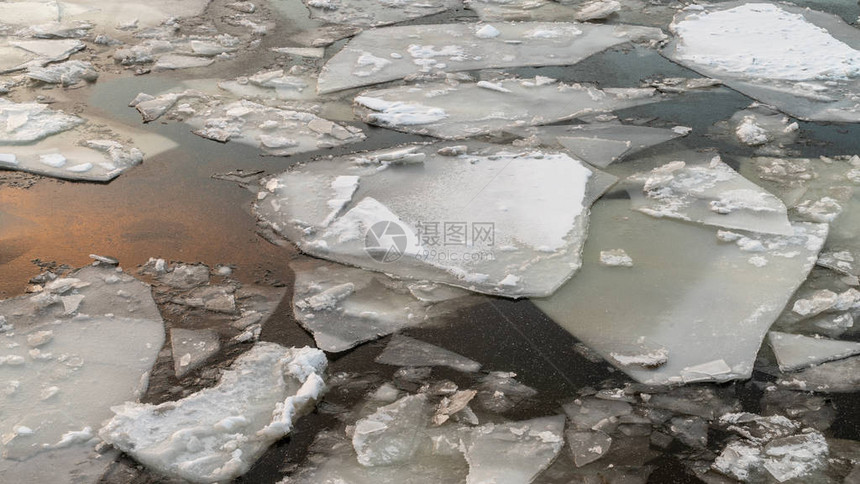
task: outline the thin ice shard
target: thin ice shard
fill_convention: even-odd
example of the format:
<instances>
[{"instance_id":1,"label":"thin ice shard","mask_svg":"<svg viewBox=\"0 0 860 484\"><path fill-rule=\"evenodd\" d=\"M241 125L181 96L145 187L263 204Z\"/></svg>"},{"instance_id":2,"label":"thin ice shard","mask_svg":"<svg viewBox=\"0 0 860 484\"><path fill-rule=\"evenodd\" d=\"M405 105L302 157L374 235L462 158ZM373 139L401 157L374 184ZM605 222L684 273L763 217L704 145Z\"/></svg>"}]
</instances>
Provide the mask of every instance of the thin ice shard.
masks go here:
<instances>
[{"instance_id":1,"label":"thin ice shard","mask_svg":"<svg viewBox=\"0 0 860 484\"><path fill-rule=\"evenodd\" d=\"M415 339L400 335L395 335L380 355L374 360L379 363L402 366L422 367L429 366L445 366L463 372L476 372L482 367L479 363L443 348Z\"/></svg>"},{"instance_id":2,"label":"thin ice shard","mask_svg":"<svg viewBox=\"0 0 860 484\"><path fill-rule=\"evenodd\" d=\"M44 482L66 482L73 474L78 479L97 480L111 460L104 456L99 460L91 459L98 425L111 415L110 407L137 398L146 390L148 374L164 342L163 322L148 286L112 267L99 266L85 268L47 283L41 292L0 302L0 331L5 332L0 377L4 386L0 406L0 431L3 435L3 456L0 460L0 472L8 482L26 482L34 479Z\"/></svg>"},{"instance_id":3,"label":"thin ice shard","mask_svg":"<svg viewBox=\"0 0 860 484\"><path fill-rule=\"evenodd\" d=\"M680 383L694 381L721 381L749 377L757 353L767 330L776 319L812 268L827 235L827 226L823 224L794 223L792 236L724 232L708 227L651 217L631 210L630 201L604 198L593 205L591 230L583 254L583 266L579 274L549 298L533 300L538 307L575 336L638 381L657 384ZM599 264L599 251L625 239L625 249L634 260L650 261L621 270ZM661 348L666 351L666 362L658 366L622 365L612 357L613 352L629 355ZM615 223L624 216L625 224ZM765 277L769 284L760 284Z\"/></svg>"},{"instance_id":4,"label":"thin ice shard","mask_svg":"<svg viewBox=\"0 0 860 484\"><path fill-rule=\"evenodd\" d=\"M860 354L860 343L849 341L844 341L816 338L800 335L771 331L768 335L769 344L773 350L778 362L781 371L792 371L829 361L841 359L855 355Z\"/></svg>"},{"instance_id":5,"label":"thin ice shard","mask_svg":"<svg viewBox=\"0 0 860 484\"><path fill-rule=\"evenodd\" d=\"M860 87L860 33L836 16L804 8L762 2L754 3L731 2L723 4L684 10L676 16L672 26L676 38L663 50L664 55L704 75L720 79L728 86L800 119L815 121L860 122L860 108L856 100Z\"/></svg>"},{"instance_id":6,"label":"thin ice shard","mask_svg":"<svg viewBox=\"0 0 860 484\"><path fill-rule=\"evenodd\" d=\"M326 387L322 376L328 362L320 350L309 348L286 348L273 343L259 343L243 354L223 373L218 384L177 401L154 405L128 402L112 409L116 414L99 432L100 437L156 471L193 482L217 482L232 479L246 472L269 445L290 433L296 420L312 409Z\"/></svg>"},{"instance_id":7,"label":"thin ice shard","mask_svg":"<svg viewBox=\"0 0 860 484\"><path fill-rule=\"evenodd\" d=\"M312 0L303 0L311 13L311 17L321 19L328 23L353 25L360 27L375 27L404 21L440 13L453 8L462 7L462 0Z\"/></svg>"},{"instance_id":8,"label":"thin ice shard","mask_svg":"<svg viewBox=\"0 0 860 484\"><path fill-rule=\"evenodd\" d=\"M458 71L498 67L561 65L573 64L612 46L633 41L659 40L665 35L657 29L624 25L615 26L567 23L525 23L495 25L499 35L488 36L481 33L482 25L472 24L450 24L386 27L362 32L324 66L319 79L318 92L326 93L403 78L416 73L430 73L436 71Z\"/></svg>"},{"instance_id":9,"label":"thin ice shard","mask_svg":"<svg viewBox=\"0 0 860 484\"><path fill-rule=\"evenodd\" d=\"M787 218L787 209L781 200L743 177L716 156L706 163L687 163L683 161L673 161L645 173L637 173L626 180L634 209L657 218L667 217L721 227L790 236L794 231Z\"/></svg>"},{"instance_id":10,"label":"thin ice shard","mask_svg":"<svg viewBox=\"0 0 860 484\"><path fill-rule=\"evenodd\" d=\"M405 86L364 92L355 98L357 112L365 122L401 131L432 136L444 139L460 139L528 125L548 124L573 118L585 114L602 113L665 100L655 89L600 89L591 85L571 84L510 79L497 82L462 83L454 86L444 83Z\"/></svg>"},{"instance_id":11,"label":"thin ice shard","mask_svg":"<svg viewBox=\"0 0 860 484\"><path fill-rule=\"evenodd\" d=\"M472 143L468 145L419 145L313 162L267 181L255 210L262 223L280 233L311 255L408 278L444 283L479 292L515 297L548 295L573 274L580 263L579 252L585 233L589 205L615 181L613 177L586 167L563 153ZM330 181L346 175L359 177L358 188L348 206L327 225L322 225L326 211L308 212L302 203L289 202L307 197L323 199L330 196Z\"/></svg>"},{"instance_id":12,"label":"thin ice shard","mask_svg":"<svg viewBox=\"0 0 860 484\"><path fill-rule=\"evenodd\" d=\"M558 126L551 126L509 129L508 131L524 138L526 142L533 141L552 148L563 148L574 156L595 166L603 168L635 152L684 136L673 130L640 126L605 123Z\"/></svg>"},{"instance_id":13,"label":"thin ice shard","mask_svg":"<svg viewBox=\"0 0 860 484\"><path fill-rule=\"evenodd\" d=\"M467 291L451 288L443 294L440 288L430 288L428 284L411 285L382 274L311 258L304 258L292 262L290 267L296 274L293 309L295 317L304 328L312 333L318 347L328 352L338 352L347 350L361 343L411 327L421 325L431 318L448 312L470 301Z\"/></svg>"}]
</instances>

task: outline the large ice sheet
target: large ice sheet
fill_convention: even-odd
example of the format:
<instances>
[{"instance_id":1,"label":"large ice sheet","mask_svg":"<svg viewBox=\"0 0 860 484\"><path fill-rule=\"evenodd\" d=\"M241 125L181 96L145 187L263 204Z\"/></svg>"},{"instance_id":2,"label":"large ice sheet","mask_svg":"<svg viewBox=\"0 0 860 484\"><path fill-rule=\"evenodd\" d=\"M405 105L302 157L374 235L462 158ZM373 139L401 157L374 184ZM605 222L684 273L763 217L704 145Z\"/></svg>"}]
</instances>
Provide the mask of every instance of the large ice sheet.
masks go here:
<instances>
[{"instance_id":1,"label":"large ice sheet","mask_svg":"<svg viewBox=\"0 0 860 484\"><path fill-rule=\"evenodd\" d=\"M413 19L442 12L462 5L462 0L307 0L303 0L311 13L311 17L320 19L332 24L345 24L363 27L372 27L390 24Z\"/></svg>"},{"instance_id":2,"label":"large ice sheet","mask_svg":"<svg viewBox=\"0 0 860 484\"><path fill-rule=\"evenodd\" d=\"M722 161L719 156L714 156L708 163L673 161L644 173L638 173L628 177L626 181L633 208L646 214L659 218L667 217L721 227L790 236L794 231L787 217L787 209L781 200L743 177Z\"/></svg>"},{"instance_id":3,"label":"large ice sheet","mask_svg":"<svg viewBox=\"0 0 860 484\"><path fill-rule=\"evenodd\" d=\"M755 99L770 104L791 115L804 120L854 122L860 121L860 104L857 99L860 89L860 33L837 16L781 4L730 2L688 9L678 14L671 25L676 38L662 51L667 57L710 77L719 78L727 85Z\"/></svg>"},{"instance_id":4,"label":"large ice sheet","mask_svg":"<svg viewBox=\"0 0 860 484\"><path fill-rule=\"evenodd\" d=\"M444 82L367 91L355 98L357 112L365 122L401 131L432 136L444 139L460 139L522 126L548 124L587 114L602 113L664 100L664 96L652 88L638 89L602 89L589 85L542 82L540 78L522 80L512 79L495 82L464 83L453 86Z\"/></svg>"},{"instance_id":5,"label":"large ice sheet","mask_svg":"<svg viewBox=\"0 0 860 484\"><path fill-rule=\"evenodd\" d=\"M793 223L793 236L729 232L668 219L659 219L631 210L630 201L605 197L592 206L591 229L583 254L583 266L579 274L548 299L535 299L534 303L560 325L638 381L657 384L728 380L750 376L755 358L767 330L781 312L814 265L827 233L827 224ZM631 267L606 267L599 263L599 251L620 246L637 262Z\"/></svg>"},{"instance_id":6,"label":"large ice sheet","mask_svg":"<svg viewBox=\"0 0 860 484\"><path fill-rule=\"evenodd\" d=\"M147 387L148 373L164 343L163 322L147 285L111 267L85 268L49 282L41 292L0 302L0 324L3 328L3 348L0 352L0 379L4 388L0 398L0 432L3 436L0 474L5 482L80 482L75 479L96 480L110 462L108 455L99 459L94 452L97 430L103 420L111 416L110 407L139 397Z\"/></svg>"},{"instance_id":7,"label":"large ice sheet","mask_svg":"<svg viewBox=\"0 0 860 484\"><path fill-rule=\"evenodd\" d=\"M366 341L372 340L411 327L421 325L431 318L443 314L472 300L465 297L471 293L459 289L427 283L412 283L395 279L381 273L369 271L313 258L299 258L289 265L296 275L294 288L293 305L294 316L304 328L312 333L318 347L328 352L344 351Z\"/></svg>"},{"instance_id":8,"label":"large ice sheet","mask_svg":"<svg viewBox=\"0 0 860 484\"><path fill-rule=\"evenodd\" d=\"M127 453L143 464L159 472L194 482L219 482L234 478L246 472L269 445L290 433L296 420L312 409L326 387L322 376L328 363L323 352L312 348L285 348L277 344L260 342L236 359L229 369L225 370L216 386L202 390L178 401L154 405L129 402L111 409L117 414L98 432L102 439Z\"/></svg>"},{"instance_id":9,"label":"large ice sheet","mask_svg":"<svg viewBox=\"0 0 860 484\"><path fill-rule=\"evenodd\" d=\"M514 297L549 295L572 275L580 264L579 253L585 234L589 206L616 178L590 168L564 154L477 143L465 145L417 145L309 163L267 181L255 209L261 223L282 234L311 255L406 278L444 283L479 292ZM345 204L333 184L343 176L357 177L358 188ZM335 217L328 214L337 205Z\"/></svg>"},{"instance_id":10,"label":"large ice sheet","mask_svg":"<svg viewBox=\"0 0 860 484\"><path fill-rule=\"evenodd\" d=\"M458 71L497 67L560 65L573 64L607 48L631 41L659 40L665 35L658 29L623 25L613 26L570 23L549 23L526 22L522 23L501 23L494 26L497 33L487 33L482 24L449 24L388 27L365 31L354 38L324 66L319 78L318 92L325 93L403 78L415 73L428 73L436 71Z\"/></svg>"},{"instance_id":11,"label":"large ice sheet","mask_svg":"<svg viewBox=\"0 0 860 484\"><path fill-rule=\"evenodd\" d=\"M603 168L640 150L666 142L685 135L674 130L642 126L607 123L585 124L520 128L506 130L524 138L524 142L540 144L553 148L563 148L574 156L595 166Z\"/></svg>"}]
</instances>

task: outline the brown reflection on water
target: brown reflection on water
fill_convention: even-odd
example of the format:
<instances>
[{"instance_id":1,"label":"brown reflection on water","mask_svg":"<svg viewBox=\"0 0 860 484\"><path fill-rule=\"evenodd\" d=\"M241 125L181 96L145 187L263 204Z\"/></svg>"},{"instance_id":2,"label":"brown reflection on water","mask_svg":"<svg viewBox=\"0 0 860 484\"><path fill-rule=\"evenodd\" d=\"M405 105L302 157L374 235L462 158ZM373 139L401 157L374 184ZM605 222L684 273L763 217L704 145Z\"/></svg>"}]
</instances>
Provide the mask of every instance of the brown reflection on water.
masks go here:
<instances>
[{"instance_id":1,"label":"brown reflection on water","mask_svg":"<svg viewBox=\"0 0 860 484\"><path fill-rule=\"evenodd\" d=\"M287 261L293 251L273 246L255 234L255 219L250 213L251 193L232 183L211 179L210 175L219 169L249 168L238 162L203 163L193 152L174 150L150 159L108 184L61 182L48 179L41 180L30 189L0 187L0 298L23 293L28 279L39 272L39 268L29 261L36 258L76 267L92 262L87 255L94 253L116 257L128 271L152 257L215 264L235 264L238 268L234 276L247 283L262 278L266 270L272 271L271 277L284 281L288 274Z\"/></svg>"}]
</instances>

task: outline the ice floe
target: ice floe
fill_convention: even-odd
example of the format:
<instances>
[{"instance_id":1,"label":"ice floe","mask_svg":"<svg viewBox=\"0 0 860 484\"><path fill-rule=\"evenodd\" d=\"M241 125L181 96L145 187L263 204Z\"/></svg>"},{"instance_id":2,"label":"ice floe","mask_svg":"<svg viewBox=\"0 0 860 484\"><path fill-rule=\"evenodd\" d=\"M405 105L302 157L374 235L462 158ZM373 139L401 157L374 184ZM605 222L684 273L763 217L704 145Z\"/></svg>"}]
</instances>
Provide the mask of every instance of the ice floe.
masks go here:
<instances>
[{"instance_id":1,"label":"ice floe","mask_svg":"<svg viewBox=\"0 0 860 484\"><path fill-rule=\"evenodd\" d=\"M418 145L312 162L266 181L255 210L261 223L288 238L310 255L406 278L439 282L479 292L515 297L549 295L577 270L587 222L588 206L615 181L613 177L590 168L562 153L471 143L467 145ZM345 197L340 186L345 177L353 177L357 188Z\"/></svg>"},{"instance_id":2,"label":"ice floe","mask_svg":"<svg viewBox=\"0 0 860 484\"><path fill-rule=\"evenodd\" d=\"M582 270L550 298L534 300L535 304L558 323L636 380L658 384L749 378L756 354L766 333L812 268L827 235L827 226L822 224L792 223L792 235L770 235L757 233L719 231L713 228L653 217L631 210L630 201L604 198L593 205L589 237L585 245ZM633 260L648 261L648 265L636 264L622 271L599 263L599 252L619 242L625 240L625 250ZM761 278L768 278L768 285L760 284Z\"/></svg>"},{"instance_id":3,"label":"ice floe","mask_svg":"<svg viewBox=\"0 0 860 484\"><path fill-rule=\"evenodd\" d=\"M198 90L163 94L156 97L140 94L131 104L140 112L145 122L151 122L163 116L186 123L193 128L193 133L205 138L221 142L233 141L259 147L264 153L276 156L284 156L356 142L365 139L361 129L348 125L343 125L326 120L308 112L267 106L243 99L238 100L208 95Z\"/></svg>"},{"instance_id":4,"label":"ice floe","mask_svg":"<svg viewBox=\"0 0 860 484\"><path fill-rule=\"evenodd\" d=\"M560 452L564 442L564 416L553 416L500 424L488 424L477 428L463 436L464 454L470 468L466 481L469 484L493 483L504 484L529 483L542 471L548 467Z\"/></svg>"},{"instance_id":5,"label":"ice floe","mask_svg":"<svg viewBox=\"0 0 860 484\"><path fill-rule=\"evenodd\" d=\"M365 122L401 131L432 136L444 139L460 139L522 126L548 124L587 114L607 112L664 100L654 89L645 88L617 89L608 88L602 89L588 85L510 79L492 83L485 81L452 85L441 83L398 87L364 92L355 98L358 113Z\"/></svg>"},{"instance_id":6,"label":"ice floe","mask_svg":"<svg viewBox=\"0 0 860 484\"><path fill-rule=\"evenodd\" d=\"M239 356L221 376L217 385L200 391L180 400L154 405L129 402L112 408L116 415L102 427L98 434L102 439L127 453L140 462L162 473L194 482L219 482L244 474L268 446L291 432L296 420L311 410L325 389L323 374L328 362L320 350L309 348L286 348L273 343L256 343L251 349Z\"/></svg>"},{"instance_id":7,"label":"ice floe","mask_svg":"<svg viewBox=\"0 0 860 484\"><path fill-rule=\"evenodd\" d=\"M858 94L860 90L860 36L855 28L833 15L793 6L763 2L731 2L702 8L689 8L677 15L672 24L675 39L663 51L668 57L705 75L720 79L728 86L803 120L855 122L860 121Z\"/></svg>"},{"instance_id":8,"label":"ice floe","mask_svg":"<svg viewBox=\"0 0 860 484\"><path fill-rule=\"evenodd\" d=\"M170 332L171 349L174 362L175 375L180 379L187 373L199 367L220 349L220 340L218 334L213 330L193 330L178 328L172 328Z\"/></svg>"},{"instance_id":9,"label":"ice floe","mask_svg":"<svg viewBox=\"0 0 860 484\"><path fill-rule=\"evenodd\" d=\"M333 24L346 24L361 27L375 27L413 19L442 12L462 5L462 0L433 0L429 1L421 0L303 0L308 7L313 18L317 18Z\"/></svg>"},{"instance_id":10,"label":"ice floe","mask_svg":"<svg viewBox=\"0 0 860 484\"><path fill-rule=\"evenodd\" d=\"M101 266L82 269L46 282L40 292L0 302L0 318L4 330L0 372L6 390L0 398L0 423L3 445L0 473L6 481L26 482L35 479L46 482L64 482L70 473L81 479L96 480L110 462L109 456L95 456L96 433L103 420L111 416L110 406L136 400L147 389L149 372L164 342L164 324L147 285L112 267Z\"/></svg>"},{"instance_id":11,"label":"ice floe","mask_svg":"<svg viewBox=\"0 0 860 484\"><path fill-rule=\"evenodd\" d=\"M673 161L647 172L632 175L626 181L634 209L657 218L667 217L721 227L782 235L792 235L794 231L787 217L787 209L781 200L743 177L722 161L718 155L705 163Z\"/></svg>"},{"instance_id":12,"label":"ice floe","mask_svg":"<svg viewBox=\"0 0 860 484\"><path fill-rule=\"evenodd\" d=\"M295 317L304 328L312 333L318 347L329 352L340 352L367 341L410 327L421 325L430 319L462 306L475 298L464 297L471 293L459 289L428 283L410 283L394 279L383 274L310 258L302 258L291 263L291 268L296 274L293 307Z\"/></svg>"},{"instance_id":13,"label":"ice floe","mask_svg":"<svg viewBox=\"0 0 860 484\"><path fill-rule=\"evenodd\" d=\"M439 71L458 71L497 67L560 65L573 64L607 48L627 42L657 40L663 37L662 32L653 28L630 26L612 26L568 23L525 23L500 23L493 26L500 32L498 36L477 35L483 26L474 24L450 24L386 27L363 32L354 38L324 66L319 78L318 92L326 93L403 78L412 74Z\"/></svg>"},{"instance_id":14,"label":"ice floe","mask_svg":"<svg viewBox=\"0 0 860 484\"><path fill-rule=\"evenodd\" d=\"M795 370L829 361L841 359L855 355L860 354L860 343L811 337L797 334L789 334L775 331L771 331L768 335L770 345L774 352L781 370L786 371Z\"/></svg>"}]
</instances>

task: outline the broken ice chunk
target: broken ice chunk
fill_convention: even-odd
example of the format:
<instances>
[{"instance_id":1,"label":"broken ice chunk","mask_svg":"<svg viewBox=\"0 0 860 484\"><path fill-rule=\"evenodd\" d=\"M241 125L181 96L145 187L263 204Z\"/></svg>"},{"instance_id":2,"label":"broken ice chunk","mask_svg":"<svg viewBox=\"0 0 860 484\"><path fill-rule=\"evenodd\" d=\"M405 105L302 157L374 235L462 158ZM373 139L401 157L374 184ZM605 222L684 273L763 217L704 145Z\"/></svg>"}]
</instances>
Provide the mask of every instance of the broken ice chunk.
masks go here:
<instances>
[{"instance_id":1,"label":"broken ice chunk","mask_svg":"<svg viewBox=\"0 0 860 484\"><path fill-rule=\"evenodd\" d=\"M481 364L440 347L401 335L395 335L383 351L375 360L376 362L390 365L423 367L428 366L445 366L463 372L475 372L480 370Z\"/></svg>"},{"instance_id":2,"label":"broken ice chunk","mask_svg":"<svg viewBox=\"0 0 860 484\"><path fill-rule=\"evenodd\" d=\"M612 438L606 434L600 431L585 431L569 430L566 435L575 464L578 467L586 465L599 459L609 451L612 442Z\"/></svg>"},{"instance_id":3,"label":"broken ice chunk","mask_svg":"<svg viewBox=\"0 0 860 484\"><path fill-rule=\"evenodd\" d=\"M576 20L582 21L597 20L605 19L621 9L621 4L616 0L594 0L582 5L576 13Z\"/></svg>"},{"instance_id":4,"label":"broken ice chunk","mask_svg":"<svg viewBox=\"0 0 860 484\"><path fill-rule=\"evenodd\" d=\"M351 41L349 45L330 59L321 72L318 87L320 94L403 78L413 73L437 70L458 71L497 67L556 65L570 65L612 46L631 41L660 39L664 36L659 30L645 27L523 22L494 25L501 34L491 37L474 35L483 25L459 24L417 25L379 28L363 32ZM362 76L354 75L358 59L365 54L389 61L386 66ZM397 58L391 56L392 52L398 54Z\"/></svg>"},{"instance_id":5,"label":"broken ice chunk","mask_svg":"<svg viewBox=\"0 0 860 484\"><path fill-rule=\"evenodd\" d=\"M358 113L365 122L406 132L428 135L444 139L459 139L526 125L548 124L573 118L586 113L607 112L664 100L654 89L601 89L588 85L559 83L546 85L527 84L516 78L493 83L482 81L475 84L465 83L453 86L443 83L398 87L364 92L355 99Z\"/></svg>"},{"instance_id":6,"label":"broken ice chunk","mask_svg":"<svg viewBox=\"0 0 860 484\"><path fill-rule=\"evenodd\" d=\"M143 464L161 473L195 482L214 482L232 479L246 472L270 444L290 433L296 420L311 410L324 390L322 375L328 363L322 351L310 348L286 348L273 343L259 343L243 354L222 374L218 384L177 401L154 405L128 402L112 408L116 415L98 432L102 439L127 453Z\"/></svg>"},{"instance_id":7,"label":"broken ice chunk","mask_svg":"<svg viewBox=\"0 0 860 484\"><path fill-rule=\"evenodd\" d=\"M0 98L0 145L11 145L31 143L82 124L84 120L76 116L66 114L61 111L53 111L43 104L31 103L16 103Z\"/></svg>"},{"instance_id":8,"label":"broken ice chunk","mask_svg":"<svg viewBox=\"0 0 860 484\"><path fill-rule=\"evenodd\" d=\"M179 93L169 93L137 103L135 107L142 115L145 123L166 115L191 125L193 133L205 138L221 142L234 141L260 147L265 153L275 156L284 156L361 141L365 136L360 129L327 121L309 112L268 106L244 99L236 100L195 91L187 91ZM272 78L266 77L261 83L278 82ZM187 103L176 105L180 98Z\"/></svg>"},{"instance_id":9,"label":"broken ice chunk","mask_svg":"<svg viewBox=\"0 0 860 484\"><path fill-rule=\"evenodd\" d=\"M816 338L800 335L771 331L768 335L769 344L773 350L778 362L781 371L792 371L829 361L841 359L855 355L860 354L860 343L848 341L844 341Z\"/></svg>"},{"instance_id":10,"label":"broken ice chunk","mask_svg":"<svg viewBox=\"0 0 860 484\"><path fill-rule=\"evenodd\" d=\"M610 266L614 266L633 267L633 259L622 249L604 250L600 252L600 261L603 265Z\"/></svg>"},{"instance_id":11,"label":"broken ice chunk","mask_svg":"<svg viewBox=\"0 0 860 484\"><path fill-rule=\"evenodd\" d=\"M461 0L436 0L432 1L420 0L303 0L311 13L311 17L321 19L328 23L353 25L360 27L373 27L396 23L442 12L462 5Z\"/></svg>"},{"instance_id":12,"label":"broken ice chunk","mask_svg":"<svg viewBox=\"0 0 860 484\"><path fill-rule=\"evenodd\" d=\"M179 378L200 366L220 349L220 342L218 334L212 330L193 330L177 328L173 328L170 333L171 345L175 374Z\"/></svg>"},{"instance_id":13,"label":"broken ice chunk","mask_svg":"<svg viewBox=\"0 0 860 484\"><path fill-rule=\"evenodd\" d=\"M737 173L716 156L706 164L688 164L683 161L673 161L646 173L636 174L626 179L630 186L628 190L635 209L658 218L667 217L709 225L783 235L789 235L794 232L787 218L787 209L781 200L760 188Z\"/></svg>"},{"instance_id":14,"label":"broken ice chunk","mask_svg":"<svg viewBox=\"0 0 860 484\"><path fill-rule=\"evenodd\" d=\"M408 147L408 156L424 160L420 167L410 164L387 164L383 170L368 160L381 159L388 151L316 161L265 182L268 195L257 202L256 212L262 223L287 237L309 254L339 262L407 278L449 284L473 291L517 297L549 294L574 272L580 263L578 250L583 241L589 206L615 179L561 153L470 143L467 154L447 156L437 153L444 145L417 145ZM314 229L315 222L329 216L320 203L306 204L304 200L328 201L331 182L338 176L360 176L361 183L344 209L325 229ZM450 231L443 241L445 226ZM416 193L422 194L420 202L415 197Z\"/></svg>"},{"instance_id":15,"label":"broken ice chunk","mask_svg":"<svg viewBox=\"0 0 860 484\"><path fill-rule=\"evenodd\" d=\"M379 407L374 413L356 423L352 441L358 458L358 462L365 466L384 466L401 463L412 458L421 443L422 430L425 426L429 412L426 395L420 394L407 396L391 404Z\"/></svg>"},{"instance_id":16,"label":"broken ice chunk","mask_svg":"<svg viewBox=\"0 0 860 484\"><path fill-rule=\"evenodd\" d=\"M479 391L476 400L481 407L493 413L503 413L511 410L538 394L536 390L519 382L515 379L516 373L494 371L482 378L478 387Z\"/></svg>"},{"instance_id":17,"label":"broken ice chunk","mask_svg":"<svg viewBox=\"0 0 860 484\"><path fill-rule=\"evenodd\" d=\"M732 3L685 10L677 15L671 25L676 40L670 43L664 51L664 55L707 76L719 78L727 85L753 98L771 105L793 116L806 120L856 122L860 120L855 98L860 89L860 55L857 31L834 15L786 5L763 2L740 4Z\"/></svg>"},{"instance_id":18,"label":"broken ice chunk","mask_svg":"<svg viewBox=\"0 0 860 484\"><path fill-rule=\"evenodd\" d=\"M313 334L317 346L325 351L332 352L344 351L361 343L407 328L419 325L431 318L445 313L473 300L463 297L470 293L461 291L448 297L436 297L434 301L412 295L404 282L393 279L383 274L370 272L321 260L306 258L291 263L291 269L295 272L294 315L301 325Z\"/></svg>"},{"instance_id":19,"label":"broken ice chunk","mask_svg":"<svg viewBox=\"0 0 860 484\"><path fill-rule=\"evenodd\" d=\"M510 484L529 483L555 459L564 444L563 432L565 419L563 415L499 424L489 424L476 428L464 436L465 457L469 465L469 473L466 480L467 484L481 484L485 483Z\"/></svg>"},{"instance_id":20,"label":"broken ice chunk","mask_svg":"<svg viewBox=\"0 0 860 484\"><path fill-rule=\"evenodd\" d=\"M62 304L54 303L40 309L38 301L28 296L0 301L0 325L10 329L13 323L17 331L4 334L4 352L0 359L0 380L10 385L14 393L0 400L0 432L3 436L3 455L0 459L0 473L6 482L26 482L35 479L44 482L67 482L72 475L85 480L97 480L112 460L110 452L101 459L91 459L94 443L92 430L111 415L110 407L139 397L146 389L149 372L164 342L164 324L148 286L113 268L89 266L75 272L57 284L44 288L43 295L61 295ZM71 307L82 299L87 301L87 316L72 316ZM116 278L114 285L105 282L107 276ZM117 295L120 289L128 298Z\"/></svg>"},{"instance_id":21,"label":"broken ice chunk","mask_svg":"<svg viewBox=\"0 0 860 484\"><path fill-rule=\"evenodd\" d=\"M538 307L584 343L618 366L612 356L620 348L636 347L643 336L666 349L668 360L662 365L649 370L640 366L619 366L622 370L638 381L657 384L680 383L687 381L715 380L719 381L748 377L765 334L812 268L827 234L827 226L801 223L792 225L794 232L790 237L747 233L744 248L756 241L763 250L755 254L766 258L769 264L759 268L747 263L750 253L737 244L720 242L712 228L654 218L631 210L629 201L603 198L593 206L591 230L585 246L582 271L550 298L533 300ZM623 271L599 264L599 251L623 239L629 248L636 247L638 259L650 261L647 266L640 264ZM663 277L668 267L672 268L672 278ZM644 329L638 322L643 320L653 322ZM627 217L624 224L615 223L621 217ZM760 283L763 277L770 281L766 286Z\"/></svg>"},{"instance_id":22,"label":"broken ice chunk","mask_svg":"<svg viewBox=\"0 0 860 484\"><path fill-rule=\"evenodd\" d=\"M33 79L52 84L60 84L64 86L72 86L82 81L89 82L93 82L98 78L98 74L91 63L79 61L69 61L59 64L55 64L45 67L30 67L27 72L27 76Z\"/></svg>"}]
</instances>

